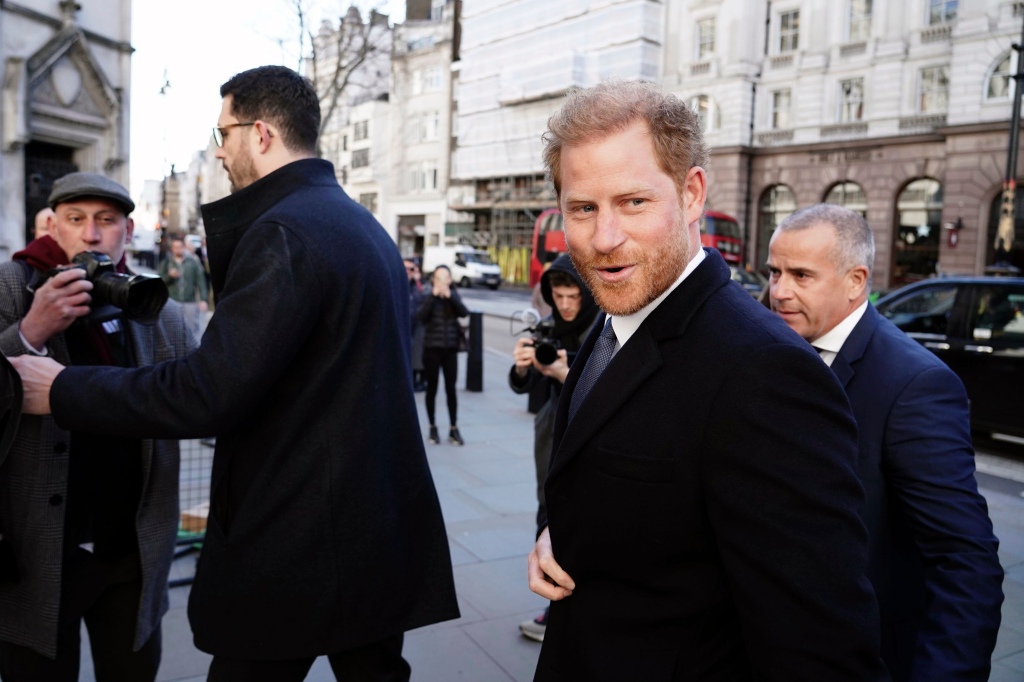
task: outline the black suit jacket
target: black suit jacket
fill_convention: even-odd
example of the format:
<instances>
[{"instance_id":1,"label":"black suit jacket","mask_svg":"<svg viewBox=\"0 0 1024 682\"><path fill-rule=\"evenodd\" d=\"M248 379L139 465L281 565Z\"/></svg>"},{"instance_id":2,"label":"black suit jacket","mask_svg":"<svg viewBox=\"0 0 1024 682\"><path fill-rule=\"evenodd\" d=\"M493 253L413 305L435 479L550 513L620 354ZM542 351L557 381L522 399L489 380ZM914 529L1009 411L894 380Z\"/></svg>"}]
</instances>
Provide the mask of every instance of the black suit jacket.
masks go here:
<instances>
[{"instance_id":1,"label":"black suit jacket","mask_svg":"<svg viewBox=\"0 0 1024 682\"><path fill-rule=\"evenodd\" d=\"M867 496L862 515L870 537L868 574L878 595L882 627L882 655L895 680L938 680L959 682L987 680L1000 621L1002 569L997 554L998 543L975 479L974 454L970 435L968 401L961 381L943 362L906 335L869 305L831 365L847 392L859 427L859 472Z\"/></svg>"},{"instance_id":2,"label":"black suit jacket","mask_svg":"<svg viewBox=\"0 0 1024 682\"><path fill-rule=\"evenodd\" d=\"M592 333L573 366L563 390L556 419L554 453L546 485L553 556L577 583L573 595L553 604L535 680L630 680L659 681L766 680L822 682L887 679L878 655L878 610L865 575L866 532L856 513L863 497L856 475L856 428L841 386L804 341L730 280L728 268L716 252L709 250L706 259L647 319L613 359L570 424L567 409L598 332Z\"/></svg>"}]
</instances>

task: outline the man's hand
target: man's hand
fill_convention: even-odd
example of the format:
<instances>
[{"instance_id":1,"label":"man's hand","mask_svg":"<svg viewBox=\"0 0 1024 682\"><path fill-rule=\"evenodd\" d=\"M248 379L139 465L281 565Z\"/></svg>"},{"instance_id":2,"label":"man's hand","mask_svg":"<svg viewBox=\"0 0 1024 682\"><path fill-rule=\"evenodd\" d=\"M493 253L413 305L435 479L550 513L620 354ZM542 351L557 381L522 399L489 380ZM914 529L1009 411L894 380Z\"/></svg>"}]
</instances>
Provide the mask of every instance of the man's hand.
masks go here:
<instances>
[{"instance_id":1,"label":"man's hand","mask_svg":"<svg viewBox=\"0 0 1024 682\"><path fill-rule=\"evenodd\" d=\"M89 292L93 287L92 283L85 279L86 275L85 271L79 268L73 268L58 273L36 289L30 309L20 324L20 333L34 349L41 350L52 336L66 330L78 318L89 314L91 298Z\"/></svg>"},{"instance_id":2,"label":"man's hand","mask_svg":"<svg viewBox=\"0 0 1024 682\"><path fill-rule=\"evenodd\" d=\"M443 298L445 299L450 298L450 287L447 285L434 284L432 287L432 294L436 297Z\"/></svg>"},{"instance_id":3,"label":"man's hand","mask_svg":"<svg viewBox=\"0 0 1024 682\"><path fill-rule=\"evenodd\" d=\"M550 538L549 529L545 526L528 558L528 573L530 589L537 594L552 601L557 601L570 596L575 588L575 584L571 577L558 565L553 556Z\"/></svg>"},{"instance_id":4,"label":"man's hand","mask_svg":"<svg viewBox=\"0 0 1024 682\"><path fill-rule=\"evenodd\" d=\"M530 367L534 367L535 351L532 339L526 337L522 337L517 340L513 354L516 374L521 377L526 376Z\"/></svg>"},{"instance_id":5,"label":"man's hand","mask_svg":"<svg viewBox=\"0 0 1024 682\"><path fill-rule=\"evenodd\" d=\"M206 301L199 301L198 304L198 308L200 312L205 313L208 311L208 305Z\"/></svg>"},{"instance_id":6,"label":"man's hand","mask_svg":"<svg viewBox=\"0 0 1024 682\"><path fill-rule=\"evenodd\" d=\"M167 274L170 278L175 279L179 279L181 275L180 270L172 266L168 268Z\"/></svg>"},{"instance_id":7,"label":"man's hand","mask_svg":"<svg viewBox=\"0 0 1024 682\"><path fill-rule=\"evenodd\" d=\"M47 357L38 357L25 355L7 358L19 373L22 382L24 395L23 412L27 414L38 415L45 415L51 413L49 397L51 387L56 377L66 367Z\"/></svg>"},{"instance_id":8,"label":"man's hand","mask_svg":"<svg viewBox=\"0 0 1024 682\"><path fill-rule=\"evenodd\" d=\"M567 351L563 349L557 350L557 359L549 365L544 365L534 361L535 369L545 376L554 379L560 383L564 383L569 371L569 367L567 357Z\"/></svg>"}]
</instances>

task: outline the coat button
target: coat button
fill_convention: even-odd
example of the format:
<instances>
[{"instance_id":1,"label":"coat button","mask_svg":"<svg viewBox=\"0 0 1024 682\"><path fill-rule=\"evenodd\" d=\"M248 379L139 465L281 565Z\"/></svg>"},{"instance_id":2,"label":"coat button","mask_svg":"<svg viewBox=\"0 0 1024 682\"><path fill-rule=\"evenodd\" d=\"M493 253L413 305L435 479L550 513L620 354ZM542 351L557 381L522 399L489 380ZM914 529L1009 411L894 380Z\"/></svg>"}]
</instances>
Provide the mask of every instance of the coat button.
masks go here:
<instances>
[{"instance_id":1,"label":"coat button","mask_svg":"<svg viewBox=\"0 0 1024 682\"><path fill-rule=\"evenodd\" d=\"M63 501L63 497L59 494L55 494L50 497L49 502L50 506L57 506L61 505Z\"/></svg>"},{"instance_id":2,"label":"coat button","mask_svg":"<svg viewBox=\"0 0 1024 682\"><path fill-rule=\"evenodd\" d=\"M53 449L55 453L65 453L67 450L67 442L58 442L54 444Z\"/></svg>"}]
</instances>

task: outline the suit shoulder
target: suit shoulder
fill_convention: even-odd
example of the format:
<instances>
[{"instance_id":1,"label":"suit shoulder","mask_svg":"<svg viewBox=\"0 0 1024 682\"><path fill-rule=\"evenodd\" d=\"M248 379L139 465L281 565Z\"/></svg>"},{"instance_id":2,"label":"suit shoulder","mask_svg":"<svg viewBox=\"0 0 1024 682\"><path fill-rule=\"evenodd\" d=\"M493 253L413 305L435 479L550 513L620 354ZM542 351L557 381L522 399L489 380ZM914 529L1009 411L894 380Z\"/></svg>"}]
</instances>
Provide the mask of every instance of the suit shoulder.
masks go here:
<instances>
[{"instance_id":1,"label":"suit shoulder","mask_svg":"<svg viewBox=\"0 0 1024 682\"><path fill-rule=\"evenodd\" d=\"M903 375L917 375L924 371L936 369L954 376L956 376L943 361L897 327L889 320L880 316L879 323L865 350L865 357L878 364L884 366L887 372Z\"/></svg>"},{"instance_id":2,"label":"suit shoulder","mask_svg":"<svg viewBox=\"0 0 1024 682\"><path fill-rule=\"evenodd\" d=\"M727 284L710 295L694 320L695 324L719 336L718 343L731 347L750 347L757 348L778 344L785 346L795 346L810 352L810 346L791 329L777 316L758 302L740 287Z\"/></svg>"}]
</instances>

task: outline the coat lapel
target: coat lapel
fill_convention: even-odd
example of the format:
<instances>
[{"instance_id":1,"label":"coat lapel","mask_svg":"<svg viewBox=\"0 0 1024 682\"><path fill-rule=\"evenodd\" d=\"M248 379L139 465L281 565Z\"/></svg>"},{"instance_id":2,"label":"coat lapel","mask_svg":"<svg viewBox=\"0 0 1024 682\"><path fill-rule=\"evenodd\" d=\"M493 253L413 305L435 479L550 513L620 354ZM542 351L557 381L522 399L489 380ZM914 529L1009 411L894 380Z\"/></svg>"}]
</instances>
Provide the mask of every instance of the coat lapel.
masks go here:
<instances>
[{"instance_id":1,"label":"coat lapel","mask_svg":"<svg viewBox=\"0 0 1024 682\"><path fill-rule=\"evenodd\" d=\"M618 351L581 406L574 421L567 423L570 400L584 366L604 325L605 315L600 316L573 364L562 391L556 415L554 449L548 475L549 479L557 474L663 364L660 343L684 334L694 313L713 292L730 282L729 268L715 250L705 250L705 260L649 316L624 346Z\"/></svg>"},{"instance_id":2,"label":"coat lapel","mask_svg":"<svg viewBox=\"0 0 1024 682\"><path fill-rule=\"evenodd\" d=\"M565 426L563 437L550 469L549 476L553 475L571 459L572 454L578 451L618 410L663 363L658 345L651 336L650 330L645 323L615 355L580 407L575 419ZM556 418L556 432L560 421L563 425L568 416L569 399L559 401L559 409ZM592 350L594 339L588 339L587 358ZM579 377L578 373L573 379L573 390Z\"/></svg>"},{"instance_id":3,"label":"coat lapel","mask_svg":"<svg viewBox=\"0 0 1024 682\"><path fill-rule=\"evenodd\" d=\"M830 367L845 389L855 373L855 365L863 356L868 343L879 323L879 315L872 305L868 304L864 314L845 341Z\"/></svg>"}]
</instances>

